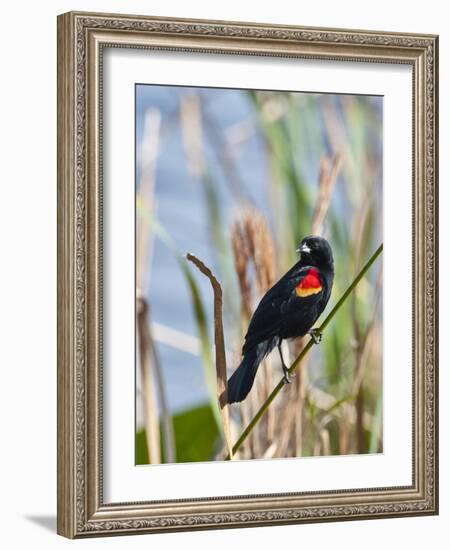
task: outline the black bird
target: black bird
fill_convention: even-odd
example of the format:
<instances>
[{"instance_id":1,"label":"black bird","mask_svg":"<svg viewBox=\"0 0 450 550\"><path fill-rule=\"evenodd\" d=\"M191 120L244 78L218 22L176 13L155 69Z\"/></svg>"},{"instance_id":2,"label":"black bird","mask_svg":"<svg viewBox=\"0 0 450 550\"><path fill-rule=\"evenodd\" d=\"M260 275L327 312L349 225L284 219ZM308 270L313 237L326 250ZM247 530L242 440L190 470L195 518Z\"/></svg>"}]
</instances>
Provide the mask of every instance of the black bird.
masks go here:
<instances>
[{"instance_id":1,"label":"black bird","mask_svg":"<svg viewBox=\"0 0 450 550\"><path fill-rule=\"evenodd\" d=\"M283 358L281 347L282 340L311 334L316 344L321 340L320 331L311 328L326 306L330 296L334 277L334 270L332 250L326 239L316 236L305 237L297 250L300 254L300 260L264 295L251 318L242 351L243 358L240 365L228 381L228 403L240 402L245 399L252 387L259 364L271 351L276 346L278 347L286 384L290 381L288 370Z\"/></svg>"}]
</instances>

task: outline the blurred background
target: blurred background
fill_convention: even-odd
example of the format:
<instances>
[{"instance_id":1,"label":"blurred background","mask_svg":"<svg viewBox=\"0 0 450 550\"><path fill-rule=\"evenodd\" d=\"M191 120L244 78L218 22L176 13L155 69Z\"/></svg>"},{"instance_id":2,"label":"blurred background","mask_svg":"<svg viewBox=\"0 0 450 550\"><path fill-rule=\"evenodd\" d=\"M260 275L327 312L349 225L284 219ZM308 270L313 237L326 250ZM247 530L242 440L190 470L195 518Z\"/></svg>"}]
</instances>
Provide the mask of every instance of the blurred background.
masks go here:
<instances>
[{"instance_id":1,"label":"blurred background","mask_svg":"<svg viewBox=\"0 0 450 550\"><path fill-rule=\"evenodd\" d=\"M382 97L368 96L136 85L136 234L137 350L136 373L136 464L221 460L224 456L223 432L217 400L213 334L213 297L209 281L183 258L191 251L213 271L223 287L225 339L229 375L236 368L249 319L263 293L297 260L295 249L306 234L323 234L331 243L335 259L335 281L328 312L382 240ZM382 263L378 260L327 328L322 343L306 356L292 383L284 389L237 455L241 459L374 453L382 450ZM231 406L231 429L235 441L283 374L275 352L260 367L253 390L243 404ZM286 345L285 355L292 362L304 346L301 340Z\"/></svg>"}]
</instances>

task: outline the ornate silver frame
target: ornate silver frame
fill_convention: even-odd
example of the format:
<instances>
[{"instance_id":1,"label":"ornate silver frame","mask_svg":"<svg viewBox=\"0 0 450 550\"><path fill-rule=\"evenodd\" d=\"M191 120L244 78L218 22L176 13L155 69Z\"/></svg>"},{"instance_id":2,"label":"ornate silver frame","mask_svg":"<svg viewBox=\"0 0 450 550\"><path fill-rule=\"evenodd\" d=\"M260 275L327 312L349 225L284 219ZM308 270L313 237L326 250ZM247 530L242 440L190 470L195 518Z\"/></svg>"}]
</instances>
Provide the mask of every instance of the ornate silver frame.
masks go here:
<instances>
[{"instance_id":1,"label":"ornate silver frame","mask_svg":"<svg viewBox=\"0 0 450 550\"><path fill-rule=\"evenodd\" d=\"M71 538L90 536L328 521L434 514L438 512L437 372L438 364L438 274L438 193L437 188L438 40L437 36L283 26L71 12L58 17L58 533ZM413 69L413 125L414 129L413 176L414 325L413 360L414 365L413 482L411 486L295 494L263 495L156 502L104 504L102 498L102 330L102 219L101 108L102 50L104 46L191 51L210 53L296 57L410 64Z\"/></svg>"}]
</instances>

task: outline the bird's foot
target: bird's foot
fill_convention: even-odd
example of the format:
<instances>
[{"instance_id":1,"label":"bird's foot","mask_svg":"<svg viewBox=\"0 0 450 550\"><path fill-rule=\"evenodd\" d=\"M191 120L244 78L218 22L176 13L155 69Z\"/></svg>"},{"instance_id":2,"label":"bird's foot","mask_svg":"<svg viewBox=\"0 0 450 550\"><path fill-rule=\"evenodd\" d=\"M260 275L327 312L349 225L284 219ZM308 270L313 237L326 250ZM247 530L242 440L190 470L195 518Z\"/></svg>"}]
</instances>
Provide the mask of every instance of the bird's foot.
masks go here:
<instances>
[{"instance_id":1,"label":"bird's foot","mask_svg":"<svg viewBox=\"0 0 450 550\"><path fill-rule=\"evenodd\" d=\"M314 342L314 344L318 345L322 340L323 336L323 333L317 328L312 328L308 333L312 338Z\"/></svg>"},{"instance_id":2,"label":"bird's foot","mask_svg":"<svg viewBox=\"0 0 450 550\"><path fill-rule=\"evenodd\" d=\"M290 384L295 375L296 374L290 373L289 368L284 365L283 366L283 374L284 372L283 380L284 384Z\"/></svg>"}]
</instances>

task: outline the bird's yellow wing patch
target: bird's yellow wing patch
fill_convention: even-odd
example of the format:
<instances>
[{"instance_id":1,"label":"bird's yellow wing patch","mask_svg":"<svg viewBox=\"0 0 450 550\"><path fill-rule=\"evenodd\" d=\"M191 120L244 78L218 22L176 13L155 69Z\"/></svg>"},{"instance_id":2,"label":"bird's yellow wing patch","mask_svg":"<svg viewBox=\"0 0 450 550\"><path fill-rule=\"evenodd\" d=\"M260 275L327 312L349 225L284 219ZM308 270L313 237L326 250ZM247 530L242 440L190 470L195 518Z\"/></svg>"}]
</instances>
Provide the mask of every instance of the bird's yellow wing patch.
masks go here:
<instances>
[{"instance_id":1,"label":"bird's yellow wing patch","mask_svg":"<svg viewBox=\"0 0 450 550\"><path fill-rule=\"evenodd\" d=\"M322 289L322 287L312 288L302 288L298 286L296 288L296 293L298 297L307 297L316 294L320 293Z\"/></svg>"}]
</instances>

